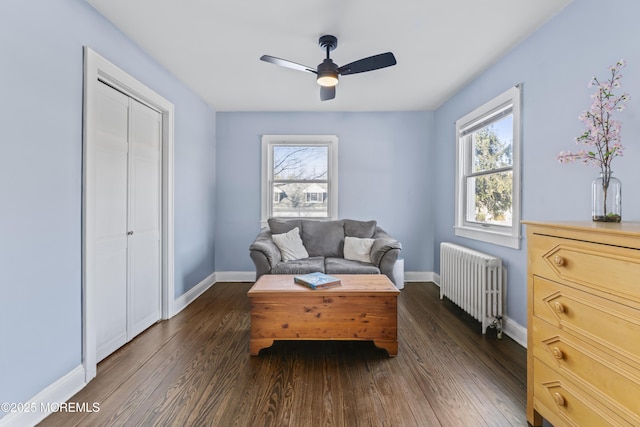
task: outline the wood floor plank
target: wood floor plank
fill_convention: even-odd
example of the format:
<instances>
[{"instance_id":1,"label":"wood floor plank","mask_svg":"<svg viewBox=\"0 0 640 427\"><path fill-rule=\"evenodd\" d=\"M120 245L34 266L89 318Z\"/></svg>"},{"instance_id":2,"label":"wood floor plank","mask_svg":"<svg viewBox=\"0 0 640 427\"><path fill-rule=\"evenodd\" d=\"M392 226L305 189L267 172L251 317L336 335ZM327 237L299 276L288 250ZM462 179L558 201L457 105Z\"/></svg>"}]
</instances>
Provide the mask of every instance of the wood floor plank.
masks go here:
<instances>
[{"instance_id":1,"label":"wood floor plank","mask_svg":"<svg viewBox=\"0 0 640 427\"><path fill-rule=\"evenodd\" d=\"M42 426L150 425L177 426L481 426L526 426L526 350L509 338L497 340L493 330L482 336L478 323L449 301L439 299L438 288L430 283L408 283L398 298L398 357L392 358L368 341L277 341L254 357L249 355L250 321L248 291L250 283L217 283L174 318L156 324L99 364L97 377L74 397L71 402L100 403L100 413L56 413L43 420Z\"/></svg>"}]
</instances>

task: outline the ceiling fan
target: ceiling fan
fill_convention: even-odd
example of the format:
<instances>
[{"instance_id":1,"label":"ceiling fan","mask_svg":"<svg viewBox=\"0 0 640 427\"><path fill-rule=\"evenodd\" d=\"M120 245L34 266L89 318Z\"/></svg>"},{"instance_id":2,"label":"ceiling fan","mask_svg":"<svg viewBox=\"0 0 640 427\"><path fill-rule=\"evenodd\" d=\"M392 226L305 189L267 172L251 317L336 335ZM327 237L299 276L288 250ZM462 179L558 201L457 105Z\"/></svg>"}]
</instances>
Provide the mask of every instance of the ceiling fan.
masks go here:
<instances>
[{"instance_id":1,"label":"ceiling fan","mask_svg":"<svg viewBox=\"0 0 640 427\"><path fill-rule=\"evenodd\" d=\"M318 65L316 69L286 60L267 55L261 56L260 60L296 70L312 73L317 75L317 82L321 87L320 96L321 102L335 98L336 91L335 87L338 83L339 79L339 75L345 75L354 74L371 71L395 65L396 61L393 53L389 52L376 55L361 59L339 67L330 59L330 52L337 47L337 37L330 35L324 35L319 38L319 45L326 50L326 58Z\"/></svg>"}]
</instances>

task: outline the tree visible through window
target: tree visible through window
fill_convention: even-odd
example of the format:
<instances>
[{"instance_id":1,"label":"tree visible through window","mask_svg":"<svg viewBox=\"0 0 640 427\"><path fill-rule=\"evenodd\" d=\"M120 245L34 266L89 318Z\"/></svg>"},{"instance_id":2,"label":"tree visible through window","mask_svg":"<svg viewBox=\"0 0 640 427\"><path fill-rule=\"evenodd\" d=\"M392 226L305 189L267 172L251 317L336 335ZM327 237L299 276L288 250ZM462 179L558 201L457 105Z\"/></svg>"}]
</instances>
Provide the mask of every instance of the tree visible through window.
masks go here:
<instances>
[{"instance_id":1,"label":"tree visible through window","mask_svg":"<svg viewBox=\"0 0 640 427\"><path fill-rule=\"evenodd\" d=\"M512 225L513 165L513 147L512 128L513 117L511 114L502 119L471 134L471 150L472 158L470 176L467 177L467 191L473 198L473 209L469 209L467 220L482 223L489 223L508 226Z\"/></svg>"},{"instance_id":2,"label":"tree visible through window","mask_svg":"<svg viewBox=\"0 0 640 427\"><path fill-rule=\"evenodd\" d=\"M328 212L327 198L322 196L327 194L328 172L328 154L329 150L327 146L317 146L273 145L273 192L280 191L282 195L278 206L273 206L272 217L328 217Z\"/></svg>"},{"instance_id":3,"label":"tree visible through window","mask_svg":"<svg viewBox=\"0 0 640 427\"><path fill-rule=\"evenodd\" d=\"M337 214L336 202L337 198L337 167L337 138L330 136L263 136L263 163L264 167L263 174L263 193L263 222L269 217L297 217L330 218ZM267 200L272 201L265 206Z\"/></svg>"}]
</instances>

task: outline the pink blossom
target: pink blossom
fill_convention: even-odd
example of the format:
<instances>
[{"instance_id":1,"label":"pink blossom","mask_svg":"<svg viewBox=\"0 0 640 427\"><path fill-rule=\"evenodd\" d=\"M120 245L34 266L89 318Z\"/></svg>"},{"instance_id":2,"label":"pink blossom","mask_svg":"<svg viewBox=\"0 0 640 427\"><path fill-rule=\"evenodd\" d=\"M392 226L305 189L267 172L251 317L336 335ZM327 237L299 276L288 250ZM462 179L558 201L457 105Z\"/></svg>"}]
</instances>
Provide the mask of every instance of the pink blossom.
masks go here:
<instances>
[{"instance_id":1,"label":"pink blossom","mask_svg":"<svg viewBox=\"0 0 640 427\"><path fill-rule=\"evenodd\" d=\"M597 91L591 95L592 103L590 109L582 112L577 118L585 125L585 133L573 139L576 143L592 148L588 150L580 150L576 152L562 151L557 155L557 160L562 163L580 161L584 164L600 167L602 172L610 172L611 163L614 158L623 155L623 147L621 143L621 122L612 118L613 112L622 112L625 108L624 103L630 99L629 94L625 93L617 96L612 92L622 86L620 81L622 77L620 69L626 66L626 61L622 59L608 69L611 74L608 80L600 82L597 77L593 77L588 84L589 88L596 87Z\"/></svg>"}]
</instances>

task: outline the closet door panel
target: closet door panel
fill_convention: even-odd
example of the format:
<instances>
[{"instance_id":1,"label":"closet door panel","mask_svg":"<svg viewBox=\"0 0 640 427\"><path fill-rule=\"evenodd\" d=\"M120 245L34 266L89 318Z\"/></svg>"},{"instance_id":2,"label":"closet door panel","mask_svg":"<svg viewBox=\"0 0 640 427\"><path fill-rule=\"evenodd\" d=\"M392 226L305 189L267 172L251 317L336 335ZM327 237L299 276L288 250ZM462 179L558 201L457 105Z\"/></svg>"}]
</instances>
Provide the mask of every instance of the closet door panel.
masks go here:
<instances>
[{"instance_id":1,"label":"closet door panel","mask_svg":"<svg viewBox=\"0 0 640 427\"><path fill-rule=\"evenodd\" d=\"M132 99L130 118L130 194L129 227L133 233L129 238L130 260L129 291L129 340L161 318L161 241L160 236L161 214L161 147L162 117L160 113Z\"/></svg>"},{"instance_id":2,"label":"closet door panel","mask_svg":"<svg viewBox=\"0 0 640 427\"><path fill-rule=\"evenodd\" d=\"M89 207L95 219L94 242L95 251L93 284L95 284L94 300L91 306L95 309L97 350L97 361L101 360L127 341L127 310L126 297L127 275L127 214L128 192L128 116L129 98L101 82L97 99L99 115L94 152L93 184L94 205Z\"/></svg>"}]
</instances>

